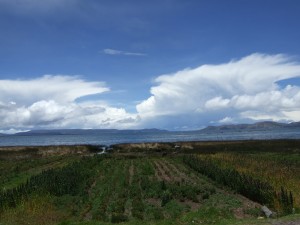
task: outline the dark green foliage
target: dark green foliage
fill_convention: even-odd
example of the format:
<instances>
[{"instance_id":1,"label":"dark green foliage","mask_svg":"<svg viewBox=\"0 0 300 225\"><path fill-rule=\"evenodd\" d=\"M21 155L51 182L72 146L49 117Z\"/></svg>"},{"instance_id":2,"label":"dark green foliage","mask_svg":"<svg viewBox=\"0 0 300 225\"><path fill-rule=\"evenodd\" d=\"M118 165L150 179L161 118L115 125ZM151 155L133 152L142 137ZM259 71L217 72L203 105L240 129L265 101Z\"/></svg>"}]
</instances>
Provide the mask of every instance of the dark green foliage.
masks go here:
<instances>
[{"instance_id":1,"label":"dark green foliage","mask_svg":"<svg viewBox=\"0 0 300 225\"><path fill-rule=\"evenodd\" d=\"M188 209L186 207L173 200L169 201L165 206L166 212L170 218L175 218L179 217L182 213L183 212Z\"/></svg>"},{"instance_id":2,"label":"dark green foliage","mask_svg":"<svg viewBox=\"0 0 300 225\"><path fill-rule=\"evenodd\" d=\"M244 190L239 182L247 182L253 185L258 183L232 169L226 171L212 162L199 161L198 157L186 157L184 162L192 167L190 169L182 163L182 157L148 158L143 157L135 158L120 155L98 156L81 158L78 162L66 164L63 168L50 169L33 176L24 183L16 188L0 192L1 202L0 216L22 209L34 195L40 198L47 196L49 200L49 206L58 213L63 213L63 217L76 224L80 221L85 224L92 224L133 222L137 224L146 221L161 220L169 220L177 224L181 215L193 213L201 214L204 209L203 219L207 213L219 217L231 218L232 210L242 207L232 195L218 191L208 179L193 170L200 171L201 167L206 168L217 181L233 188L240 188L235 190ZM293 200L293 194L282 188L282 191L277 193L282 204L287 203L291 204ZM13 170L20 170L15 164ZM220 176L230 176L226 180ZM257 195L254 190L252 194ZM39 203L34 207L39 207ZM212 221L216 219L212 217Z\"/></svg>"},{"instance_id":3,"label":"dark green foliage","mask_svg":"<svg viewBox=\"0 0 300 225\"><path fill-rule=\"evenodd\" d=\"M170 191L169 190L165 190L167 191L164 191L161 199L161 206L163 207L172 199L172 195Z\"/></svg>"},{"instance_id":4,"label":"dark green foliage","mask_svg":"<svg viewBox=\"0 0 300 225\"><path fill-rule=\"evenodd\" d=\"M193 148L184 149L185 154L186 153L207 154L211 154L219 152L255 152L253 153L262 152L293 153L299 152L300 140L285 140L262 140L228 141L210 141L204 142L189 142Z\"/></svg>"},{"instance_id":5,"label":"dark green foliage","mask_svg":"<svg viewBox=\"0 0 300 225\"><path fill-rule=\"evenodd\" d=\"M205 160L192 156L184 156L184 162L192 168L201 173L211 178L219 183L230 187L239 193L244 195L252 200L259 202L263 204L271 204L273 200L272 196L274 195L274 190L269 184L265 183L246 175L240 173L233 169L227 169L221 168L210 160L209 159Z\"/></svg>"},{"instance_id":6,"label":"dark green foliage","mask_svg":"<svg viewBox=\"0 0 300 225\"><path fill-rule=\"evenodd\" d=\"M116 214L112 214L111 221L113 223L119 223L128 221L128 217L127 216L123 214L119 214L115 213Z\"/></svg>"},{"instance_id":7,"label":"dark green foliage","mask_svg":"<svg viewBox=\"0 0 300 225\"><path fill-rule=\"evenodd\" d=\"M163 210L160 208L152 205L148 205L145 211L145 216L146 218L144 219L149 220L159 220L164 219Z\"/></svg>"},{"instance_id":8,"label":"dark green foliage","mask_svg":"<svg viewBox=\"0 0 300 225\"><path fill-rule=\"evenodd\" d=\"M284 214L289 214L293 212L293 206L294 202L293 195L291 191L289 192L283 187L281 185L281 188L280 193L277 193L277 197L281 208Z\"/></svg>"},{"instance_id":9,"label":"dark green foliage","mask_svg":"<svg viewBox=\"0 0 300 225\"><path fill-rule=\"evenodd\" d=\"M293 200L292 193L288 194L287 190L282 187L280 194L276 194L275 188L268 183L252 177L252 176L240 173L234 169L222 168L208 158L204 160L194 156L189 155L184 157L184 162L189 166L198 172L203 174L209 177L219 183L227 186L239 193L245 196L254 201L274 207L274 203L278 200L283 210L290 212L292 208L293 204Z\"/></svg>"},{"instance_id":10,"label":"dark green foliage","mask_svg":"<svg viewBox=\"0 0 300 225\"><path fill-rule=\"evenodd\" d=\"M105 147L103 146L98 146L92 145L88 145L86 146L89 152L93 153L97 153L102 151L102 147Z\"/></svg>"},{"instance_id":11,"label":"dark green foliage","mask_svg":"<svg viewBox=\"0 0 300 225\"><path fill-rule=\"evenodd\" d=\"M166 190L167 189L165 181L163 181L165 180L161 181L161 190Z\"/></svg>"},{"instance_id":12,"label":"dark green foliage","mask_svg":"<svg viewBox=\"0 0 300 225\"><path fill-rule=\"evenodd\" d=\"M132 202L132 216L138 218L136 219L140 219L143 220L144 216L143 213L144 215L144 205L142 199L138 197L135 197Z\"/></svg>"},{"instance_id":13,"label":"dark green foliage","mask_svg":"<svg viewBox=\"0 0 300 225\"><path fill-rule=\"evenodd\" d=\"M79 161L71 164L65 167L58 169L50 169L32 177L28 179L26 183L22 184L15 188L0 192L0 211L5 208L16 207L20 202L25 201L30 197L31 193L49 194L54 196L71 195L77 195L82 196L86 194L86 188L90 183L90 178L94 175L93 167L98 163L105 157L97 156L92 159L88 158L83 158Z\"/></svg>"}]
</instances>

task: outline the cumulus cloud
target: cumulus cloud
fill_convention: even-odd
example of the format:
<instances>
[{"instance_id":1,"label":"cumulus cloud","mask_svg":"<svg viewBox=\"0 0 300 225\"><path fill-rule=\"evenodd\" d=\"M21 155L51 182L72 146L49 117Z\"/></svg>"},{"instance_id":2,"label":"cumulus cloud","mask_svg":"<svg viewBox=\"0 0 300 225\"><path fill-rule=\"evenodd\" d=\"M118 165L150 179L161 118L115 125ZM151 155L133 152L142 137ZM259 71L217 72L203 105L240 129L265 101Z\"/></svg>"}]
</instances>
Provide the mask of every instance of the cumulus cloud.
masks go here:
<instances>
[{"instance_id":1,"label":"cumulus cloud","mask_svg":"<svg viewBox=\"0 0 300 225\"><path fill-rule=\"evenodd\" d=\"M248 122L260 120L287 121L300 121L300 86L287 83L289 79L300 77L300 63L285 55L252 54L243 58L217 65L203 65L193 69L189 68L170 74L158 76L155 81L158 85L151 87L151 96L136 105L137 113L129 113L123 108L112 107L109 103L92 98L82 97L111 91L104 82L87 81L78 76L48 75L32 79L22 80L0 80L0 131L11 133L18 130L26 130L34 128L116 128L120 129L150 127L173 129L198 129L210 124L219 124ZM111 51L111 54L122 54L117 52Z\"/></svg>"},{"instance_id":2,"label":"cumulus cloud","mask_svg":"<svg viewBox=\"0 0 300 225\"><path fill-rule=\"evenodd\" d=\"M232 118L230 117L226 117L222 119L218 121L218 122L222 124L222 123L225 124L230 124L234 122Z\"/></svg>"},{"instance_id":3,"label":"cumulus cloud","mask_svg":"<svg viewBox=\"0 0 300 225\"><path fill-rule=\"evenodd\" d=\"M118 55L133 56L145 56L147 55L143 53L131 52L124 51L112 49L104 49L103 52L104 54L111 55Z\"/></svg>"},{"instance_id":4,"label":"cumulus cloud","mask_svg":"<svg viewBox=\"0 0 300 225\"><path fill-rule=\"evenodd\" d=\"M207 124L212 121L218 121L221 123L233 121L258 120L290 121L295 120L300 120L300 87L291 85L280 87L277 82L287 79L296 77L300 77L300 63L285 55L280 54L276 55L268 55L256 53L237 60L233 60L227 63L216 65L203 65L193 69L187 69L171 74L163 75L156 78L155 81L158 85L151 88L151 96L137 105L137 110L144 120L153 122L154 118L171 116L173 117L184 116L198 120L190 120L190 125L196 122Z\"/></svg>"},{"instance_id":5,"label":"cumulus cloud","mask_svg":"<svg viewBox=\"0 0 300 225\"><path fill-rule=\"evenodd\" d=\"M40 100L54 100L61 103L67 102L71 102L75 100L80 97L93 94L97 94L109 91L109 88L105 86L105 83L101 82L88 82L81 79L77 76L64 76L58 75L54 76L50 75L45 75L45 76L33 79L27 80L0 80L0 101L13 102L20 104L28 104L36 102Z\"/></svg>"},{"instance_id":6,"label":"cumulus cloud","mask_svg":"<svg viewBox=\"0 0 300 225\"><path fill-rule=\"evenodd\" d=\"M86 95L99 94L110 90L103 82L92 82L81 79L77 76L55 76L47 75L45 76L28 80L0 80L0 130L10 132L17 130L23 130L35 128L127 128L134 125L137 119L137 115L127 113L124 108L115 108L104 102L96 101L82 101L78 102L75 100ZM120 120L124 121L119 125Z\"/></svg>"}]
</instances>

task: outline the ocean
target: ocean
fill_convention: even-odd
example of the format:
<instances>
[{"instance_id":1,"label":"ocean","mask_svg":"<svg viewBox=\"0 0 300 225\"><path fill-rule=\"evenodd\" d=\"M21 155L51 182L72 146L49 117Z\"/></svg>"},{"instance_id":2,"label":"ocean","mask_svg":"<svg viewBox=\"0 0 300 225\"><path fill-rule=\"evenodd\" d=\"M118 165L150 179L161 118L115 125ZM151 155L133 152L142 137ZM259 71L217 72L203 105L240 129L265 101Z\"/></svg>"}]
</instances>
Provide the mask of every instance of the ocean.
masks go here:
<instances>
[{"instance_id":1,"label":"ocean","mask_svg":"<svg viewBox=\"0 0 300 225\"><path fill-rule=\"evenodd\" d=\"M103 131L72 134L34 134L10 135L0 136L0 146L38 146L61 145L83 145L87 144L94 145L108 145L123 143L161 142L197 141L215 141L238 140L260 140L283 139L300 139L300 129L292 129L288 130L277 130L273 131L267 130L239 131L211 132L206 133L197 131L180 132L160 131L129 131L119 131L117 130L109 132L103 132Z\"/></svg>"}]
</instances>

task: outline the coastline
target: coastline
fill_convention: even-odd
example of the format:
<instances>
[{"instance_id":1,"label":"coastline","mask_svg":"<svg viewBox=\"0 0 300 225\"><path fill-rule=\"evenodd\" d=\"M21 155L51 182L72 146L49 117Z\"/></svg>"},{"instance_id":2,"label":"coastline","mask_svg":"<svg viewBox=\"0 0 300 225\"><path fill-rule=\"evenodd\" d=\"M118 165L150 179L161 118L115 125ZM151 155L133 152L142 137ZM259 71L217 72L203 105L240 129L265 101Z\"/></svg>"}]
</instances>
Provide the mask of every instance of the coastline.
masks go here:
<instances>
[{"instance_id":1,"label":"coastline","mask_svg":"<svg viewBox=\"0 0 300 225\"><path fill-rule=\"evenodd\" d=\"M271 139L269 140L249 140L203 141L188 141L166 142L154 142L132 143L125 143L110 145L110 153L138 153L145 154L156 153L160 154L177 153L201 153L227 151L249 152L250 151L275 152L285 152L300 153L300 139ZM46 146L0 146L0 159L13 159L36 158L49 157L47 156L78 155L86 156L99 153L108 148L108 146L100 145L50 145Z\"/></svg>"}]
</instances>

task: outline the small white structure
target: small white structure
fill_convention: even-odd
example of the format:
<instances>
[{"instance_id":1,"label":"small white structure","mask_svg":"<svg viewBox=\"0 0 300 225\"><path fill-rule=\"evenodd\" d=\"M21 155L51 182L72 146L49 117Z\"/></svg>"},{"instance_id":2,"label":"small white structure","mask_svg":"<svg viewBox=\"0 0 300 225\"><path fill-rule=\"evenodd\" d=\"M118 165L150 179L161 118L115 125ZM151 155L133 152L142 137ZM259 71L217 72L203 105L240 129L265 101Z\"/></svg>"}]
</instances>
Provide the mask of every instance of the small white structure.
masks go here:
<instances>
[{"instance_id":1,"label":"small white structure","mask_svg":"<svg viewBox=\"0 0 300 225\"><path fill-rule=\"evenodd\" d=\"M263 205L261 209L268 219L271 215L271 218L273 213L270 209L267 208L269 207L264 206Z\"/></svg>"},{"instance_id":2,"label":"small white structure","mask_svg":"<svg viewBox=\"0 0 300 225\"><path fill-rule=\"evenodd\" d=\"M103 154L107 154L110 152L107 152L113 150L113 148L108 146L103 146L99 149L102 149L102 151L97 153L99 155Z\"/></svg>"},{"instance_id":3,"label":"small white structure","mask_svg":"<svg viewBox=\"0 0 300 225\"><path fill-rule=\"evenodd\" d=\"M181 148L181 146L176 144L174 147L176 151L177 150Z\"/></svg>"}]
</instances>

